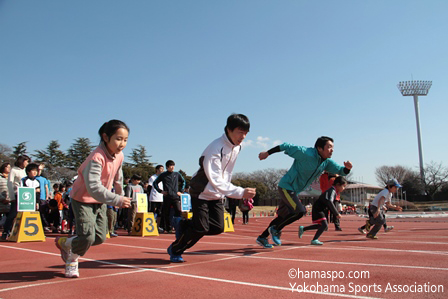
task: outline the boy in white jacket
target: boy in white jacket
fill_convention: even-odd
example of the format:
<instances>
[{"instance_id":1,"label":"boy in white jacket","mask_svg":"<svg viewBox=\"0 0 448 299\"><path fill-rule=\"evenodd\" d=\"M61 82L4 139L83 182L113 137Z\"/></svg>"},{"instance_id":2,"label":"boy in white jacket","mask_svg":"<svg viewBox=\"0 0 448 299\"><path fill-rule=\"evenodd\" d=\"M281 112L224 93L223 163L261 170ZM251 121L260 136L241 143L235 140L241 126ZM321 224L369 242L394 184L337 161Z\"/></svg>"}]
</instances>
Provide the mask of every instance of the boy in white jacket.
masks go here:
<instances>
[{"instance_id":1,"label":"boy in white jacket","mask_svg":"<svg viewBox=\"0 0 448 299\"><path fill-rule=\"evenodd\" d=\"M204 151L199 160L200 168L193 176L190 182L190 192L192 204L193 218L190 220L181 220L176 230L176 239L167 249L171 262L184 262L181 254L187 249L192 247L205 235L216 235L224 232L224 198L227 197L239 199L246 198L253 198L256 193L256 188L244 188L236 186L231 183L232 172L238 155L241 149L241 144L249 131L250 123L247 117L241 114L233 114L228 117L225 132L221 137L213 141Z\"/></svg>"}]
</instances>

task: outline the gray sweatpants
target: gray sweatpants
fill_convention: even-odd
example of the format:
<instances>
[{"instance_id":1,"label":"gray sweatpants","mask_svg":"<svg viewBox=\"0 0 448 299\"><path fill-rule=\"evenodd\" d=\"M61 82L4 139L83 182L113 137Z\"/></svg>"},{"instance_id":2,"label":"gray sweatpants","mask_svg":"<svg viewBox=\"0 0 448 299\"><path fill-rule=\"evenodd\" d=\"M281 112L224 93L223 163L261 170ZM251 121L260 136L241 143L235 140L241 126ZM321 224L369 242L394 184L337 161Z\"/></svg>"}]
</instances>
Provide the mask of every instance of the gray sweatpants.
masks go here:
<instances>
[{"instance_id":1,"label":"gray sweatpants","mask_svg":"<svg viewBox=\"0 0 448 299\"><path fill-rule=\"evenodd\" d=\"M374 226L368 234L371 235L375 236L381 228L384 223L385 223L385 219L382 213L380 212L378 216L375 218L372 216L378 211L378 207L371 205L370 207L370 211L372 215L369 220L370 224Z\"/></svg>"},{"instance_id":2,"label":"gray sweatpants","mask_svg":"<svg viewBox=\"0 0 448 299\"><path fill-rule=\"evenodd\" d=\"M107 208L106 204L92 204L82 203L73 199L72 202L72 206L75 218L76 232L77 236L72 240L72 252L81 256L85 254L91 246L102 244L106 239L108 230L107 225L108 225L107 212L106 213Z\"/></svg>"}]
</instances>

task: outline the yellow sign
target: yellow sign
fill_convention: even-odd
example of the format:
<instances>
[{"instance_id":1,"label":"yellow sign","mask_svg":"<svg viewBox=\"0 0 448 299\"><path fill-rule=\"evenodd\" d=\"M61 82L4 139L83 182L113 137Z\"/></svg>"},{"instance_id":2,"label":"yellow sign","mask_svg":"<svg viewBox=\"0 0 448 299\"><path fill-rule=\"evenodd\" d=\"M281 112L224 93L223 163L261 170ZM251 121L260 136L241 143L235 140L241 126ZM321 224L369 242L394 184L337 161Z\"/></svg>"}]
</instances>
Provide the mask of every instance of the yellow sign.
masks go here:
<instances>
[{"instance_id":1,"label":"yellow sign","mask_svg":"<svg viewBox=\"0 0 448 299\"><path fill-rule=\"evenodd\" d=\"M157 236L159 235L158 230L157 224L155 220L154 215L153 213L137 213L135 217L135 219L134 224L132 228L131 235L138 236Z\"/></svg>"},{"instance_id":2,"label":"yellow sign","mask_svg":"<svg viewBox=\"0 0 448 299\"><path fill-rule=\"evenodd\" d=\"M148 211L148 205L147 194L145 193L137 193L137 213L147 213Z\"/></svg>"},{"instance_id":3,"label":"yellow sign","mask_svg":"<svg viewBox=\"0 0 448 299\"><path fill-rule=\"evenodd\" d=\"M16 217L13 227L11 237L10 235L9 241L20 243L20 242L41 241L45 241L45 237L39 212L19 212Z\"/></svg>"},{"instance_id":4,"label":"yellow sign","mask_svg":"<svg viewBox=\"0 0 448 299\"><path fill-rule=\"evenodd\" d=\"M228 213L224 213L224 232L234 232L234 227L232 222L231 215Z\"/></svg>"},{"instance_id":5,"label":"yellow sign","mask_svg":"<svg viewBox=\"0 0 448 299\"><path fill-rule=\"evenodd\" d=\"M182 218L189 219L191 219L193 215L193 213L191 212L182 212Z\"/></svg>"}]
</instances>

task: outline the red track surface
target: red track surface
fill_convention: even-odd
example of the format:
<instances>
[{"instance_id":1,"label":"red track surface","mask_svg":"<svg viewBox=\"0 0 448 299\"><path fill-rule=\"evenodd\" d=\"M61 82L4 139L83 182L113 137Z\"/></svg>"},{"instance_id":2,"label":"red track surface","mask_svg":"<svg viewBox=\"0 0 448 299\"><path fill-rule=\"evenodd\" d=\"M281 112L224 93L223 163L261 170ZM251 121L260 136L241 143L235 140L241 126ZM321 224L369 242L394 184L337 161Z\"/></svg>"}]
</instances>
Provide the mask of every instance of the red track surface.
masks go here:
<instances>
[{"instance_id":1,"label":"red track surface","mask_svg":"<svg viewBox=\"0 0 448 299\"><path fill-rule=\"evenodd\" d=\"M79 267L81 277L77 279L65 279L63 265L59 252L54 245L54 235L48 235L46 242L13 243L9 242L0 242L0 298L151 298L298 298L345 298L448 298L448 218L430 219L390 219L387 224L396 226L394 230L386 234L381 230L378 241L367 239L356 230L365 220L356 216L343 216L342 221L343 232L335 232L333 226L319 239L325 243L322 247L309 245L315 231L306 231L302 239L297 238L298 225L310 225L310 217L306 217L284 229L282 236L283 246L272 249L264 249L255 244L255 239L265 228L272 218L250 218L250 225L241 225L241 219L236 219L235 232L206 237L183 255L186 263L170 264L166 249L173 240L175 235L163 234L157 237L140 237L122 236L108 240L105 244L91 248L85 257L80 259ZM412 287L408 292L395 292L387 288L388 284ZM425 284L439 289L433 293L430 288L425 289ZM340 278L323 278L328 275L337 274ZM349 275L362 275L362 278L348 278ZM301 293L297 292L305 285L307 290ZM302 278L289 278L299 273ZM421 285L423 290L414 289Z\"/></svg>"}]
</instances>

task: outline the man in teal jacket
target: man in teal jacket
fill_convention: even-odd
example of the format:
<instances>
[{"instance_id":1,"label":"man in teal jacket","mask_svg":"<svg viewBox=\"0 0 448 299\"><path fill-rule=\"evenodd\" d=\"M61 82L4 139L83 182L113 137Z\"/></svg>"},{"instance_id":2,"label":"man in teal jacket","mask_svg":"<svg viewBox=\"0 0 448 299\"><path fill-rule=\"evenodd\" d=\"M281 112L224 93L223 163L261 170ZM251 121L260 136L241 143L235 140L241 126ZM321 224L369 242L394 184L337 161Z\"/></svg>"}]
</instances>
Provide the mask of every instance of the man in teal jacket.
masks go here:
<instances>
[{"instance_id":1,"label":"man in teal jacket","mask_svg":"<svg viewBox=\"0 0 448 299\"><path fill-rule=\"evenodd\" d=\"M267 229L257 238L256 242L260 245L266 248L272 248L268 241L269 233L275 245L280 246L281 242L280 238L282 229L286 226L300 219L307 212L297 195L304 190L317 178L321 175L323 171L344 176L348 174L352 166L350 161L345 162L343 167L331 159L333 151L333 139L329 137L323 136L318 138L313 148L284 143L265 152L259 153L259 159L264 160L271 154L282 151L287 155L295 159L293 164L287 173L283 176L278 185L281 200L278 207L277 216L269 225Z\"/></svg>"}]
</instances>

